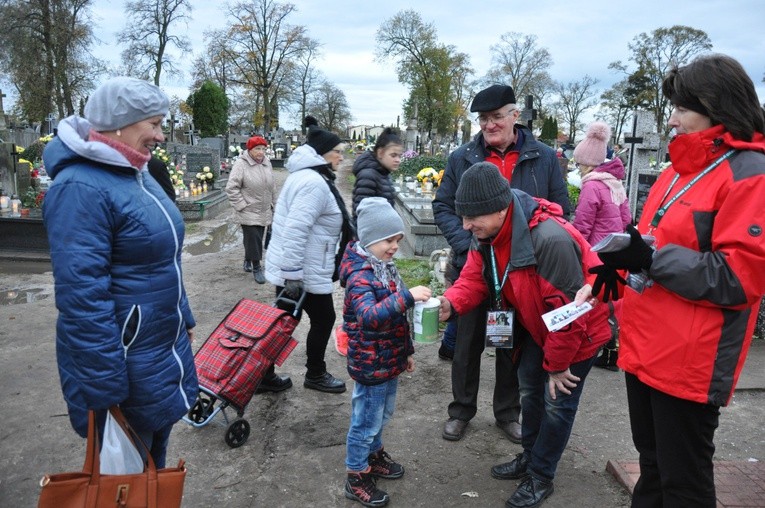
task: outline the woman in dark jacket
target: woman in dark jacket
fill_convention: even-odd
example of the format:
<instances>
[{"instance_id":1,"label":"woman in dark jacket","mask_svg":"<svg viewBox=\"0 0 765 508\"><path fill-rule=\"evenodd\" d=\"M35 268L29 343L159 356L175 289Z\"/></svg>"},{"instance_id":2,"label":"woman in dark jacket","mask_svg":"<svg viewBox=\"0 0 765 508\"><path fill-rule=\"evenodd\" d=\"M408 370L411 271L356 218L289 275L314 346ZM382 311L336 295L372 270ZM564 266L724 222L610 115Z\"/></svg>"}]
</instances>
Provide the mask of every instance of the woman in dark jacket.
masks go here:
<instances>
[{"instance_id":1,"label":"woman in dark jacket","mask_svg":"<svg viewBox=\"0 0 765 508\"><path fill-rule=\"evenodd\" d=\"M390 174L398 170L401 160L403 145L400 138L392 128L387 128L379 135L373 150L360 155L355 162L352 170L355 177L353 193L353 216L355 221L357 207L362 199L369 197L384 197L393 207L395 194Z\"/></svg>"},{"instance_id":2,"label":"woman in dark jacket","mask_svg":"<svg viewBox=\"0 0 765 508\"><path fill-rule=\"evenodd\" d=\"M95 410L99 421L104 421L107 408L118 405L150 452L158 468L164 467L166 448L172 427L189 409L196 399L198 387L190 341L195 323L182 282L181 257L185 228L180 212L147 171L151 148L163 141L162 122L170 103L160 88L139 79L120 77L107 81L91 95L84 109L85 118L71 116L60 122L57 136L47 145L42 157L53 181L42 208L50 245L58 316L56 332L57 361L62 389L73 428L83 437L87 434L88 410Z\"/></svg>"}]
</instances>

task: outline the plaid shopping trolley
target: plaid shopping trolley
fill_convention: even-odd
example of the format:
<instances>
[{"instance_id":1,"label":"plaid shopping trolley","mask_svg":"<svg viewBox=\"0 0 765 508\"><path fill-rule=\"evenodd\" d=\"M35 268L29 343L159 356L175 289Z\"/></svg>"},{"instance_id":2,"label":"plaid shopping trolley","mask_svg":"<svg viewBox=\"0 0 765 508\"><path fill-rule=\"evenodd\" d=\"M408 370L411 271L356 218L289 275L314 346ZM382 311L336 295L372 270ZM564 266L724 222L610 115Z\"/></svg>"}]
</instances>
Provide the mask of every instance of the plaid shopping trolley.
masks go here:
<instances>
[{"instance_id":1,"label":"plaid shopping trolley","mask_svg":"<svg viewBox=\"0 0 765 508\"><path fill-rule=\"evenodd\" d=\"M296 301L280 295L273 306L246 299L240 300L207 339L194 356L200 389L198 398L184 420L196 427L202 427L211 421L218 412L222 412L227 426L225 442L232 448L240 446L246 442L250 432L249 422L242 418L245 409L270 366L274 365L281 366L298 343L291 335L299 322L305 292ZM224 411L229 405L237 411L237 419L230 423Z\"/></svg>"}]
</instances>

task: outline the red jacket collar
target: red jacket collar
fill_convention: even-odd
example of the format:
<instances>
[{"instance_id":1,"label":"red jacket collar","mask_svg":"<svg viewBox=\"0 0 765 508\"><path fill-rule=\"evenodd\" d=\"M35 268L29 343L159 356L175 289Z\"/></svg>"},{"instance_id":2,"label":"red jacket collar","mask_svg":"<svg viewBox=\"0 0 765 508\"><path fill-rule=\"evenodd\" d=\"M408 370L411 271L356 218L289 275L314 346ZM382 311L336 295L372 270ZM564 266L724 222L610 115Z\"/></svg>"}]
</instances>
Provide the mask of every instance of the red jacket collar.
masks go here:
<instances>
[{"instance_id":1,"label":"red jacket collar","mask_svg":"<svg viewBox=\"0 0 765 508\"><path fill-rule=\"evenodd\" d=\"M759 151L765 154L765 135L756 132L751 142L733 138L723 125L717 125L705 130L689 134L678 135L670 143L668 148L674 171L680 174L694 173L702 170L730 149Z\"/></svg>"}]
</instances>

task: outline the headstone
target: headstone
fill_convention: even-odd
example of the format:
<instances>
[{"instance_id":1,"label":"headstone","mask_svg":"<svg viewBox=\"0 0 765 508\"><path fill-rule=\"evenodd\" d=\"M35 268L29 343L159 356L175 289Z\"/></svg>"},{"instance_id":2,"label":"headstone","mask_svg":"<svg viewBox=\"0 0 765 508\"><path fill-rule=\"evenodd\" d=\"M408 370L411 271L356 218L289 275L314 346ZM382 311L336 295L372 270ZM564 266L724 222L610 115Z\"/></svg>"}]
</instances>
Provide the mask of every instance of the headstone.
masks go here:
<instances>
[{"instance_id":1,"label":"headstone","mask_svg":"<svg viewBox=\"0 0 765 508\"><path fill-rule=\"evenodd\" d=\"M17 188L17 192L19 196L24 196L31 184L31 165L26 163L17 163L17 172L16 176Z\"/></svg>"},{"instance_id":2,"label":"headstone","mask_svg":"<svg viewBox=\"0 0 765 508\"><path fill-rule=\"evenodd\" d=\"M220 177L220 156L217 150L203 145L190 146L192 145L168 143L166 149L172 160L177 164L182 165L184 173L184 182L188 186L195 178L195 174L201 170L204 166L209 166L212 171L215 175L216 186L217 188Z\"/></svg>"},{"instance_id":3,"label":"headstone","mask_svg":"<svg viewBox=\"0 0 765 508\"><path fill-rule=\"evenodd\" d=\"M225 157L225 151L229 148L225 145L223 137L207 137L198 139L200 145L209 147L217 151L220 157Z\"/></svg>"},{"instance_id":4,"label":"headstone","mask_svg":"<svg viewBox=\"0 0 765 508\"><path fill-rule=\"evenodd\" d=\"M213 153L207 152L187 152L185 159L185 166L186 172L192 179L196 173L201 171L205 167L209 167L215 173L213 161Z\"/></svg>"},{"instance_id":5,"label":"headstone","mask_svg":"<svg viewBox=\"0 0 765 508\"><path fill-rule=\"evenodd\" d=\"M11 154L14 144L5 142L0 144L0 186L9 196L16 192L14 163L14 159Z\"/></svg>"},{"instance_id":6,"label":"headstone","mask_svg":"<svg viewBox=\"0 0 765 508\"><path fill-rule=\"evenodd\" d=\"M5 118L5 114L3 104L3 98L7 96L5 95L0 88L0 140L8 141L9 138Z\"/></svg>"},{"instance_id":7,"label":"headstone","mask_svg":"<svg viewBox=\"0 0 765 508\"><path fill-rule=\"evenodd\" d=\"M651 112L643 111L634 111L632 133L625 135L624 143L629 147L629 161L627 175L627 189L630 207L634 218L639 219L642 213L642 207L650 187L654 183L659 172L653 162L660 160L661 140L660 136L656 131L655 117Z\"/></svg>"},{"instance_id":8,"label":"headstone","mask_svg":"<svg viewBox=\"0 0 765 508\"><path fill-rule=\"evenodd\" d=\"M419 133L417 127L418 122L418 118L417 105L415 105L415 111L413 117L409 119L406 130L405 137L405 151L413 150L417 150L418 146L419 138Z\"/></svg>"}]
</instances>

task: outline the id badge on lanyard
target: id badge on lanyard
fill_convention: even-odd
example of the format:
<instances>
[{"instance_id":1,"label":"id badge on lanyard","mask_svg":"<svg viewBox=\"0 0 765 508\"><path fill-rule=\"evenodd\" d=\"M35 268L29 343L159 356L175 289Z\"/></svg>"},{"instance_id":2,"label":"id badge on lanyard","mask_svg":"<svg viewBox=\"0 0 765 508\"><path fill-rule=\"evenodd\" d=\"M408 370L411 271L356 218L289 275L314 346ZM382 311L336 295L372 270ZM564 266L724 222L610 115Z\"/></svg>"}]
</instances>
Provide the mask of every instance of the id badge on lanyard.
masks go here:
<instances>
[{"instance_id":1,"label":"id badge on lanyard","mask_svg":"<svg viewBox=\"0 0 765 508\"><path fill-rule=\"evenodd\" d=\"M491 256L493 280L494 282L492 308L486 313L486 325L485 346L497 348L513 348L514 309L510 308L508 309L502 308L502 300L501 291L507 279L510 265L509 260L500 285L498 276L496 262L493 247L490 248Z\"/></svg>"}]
</instances>

